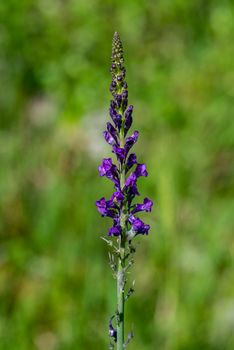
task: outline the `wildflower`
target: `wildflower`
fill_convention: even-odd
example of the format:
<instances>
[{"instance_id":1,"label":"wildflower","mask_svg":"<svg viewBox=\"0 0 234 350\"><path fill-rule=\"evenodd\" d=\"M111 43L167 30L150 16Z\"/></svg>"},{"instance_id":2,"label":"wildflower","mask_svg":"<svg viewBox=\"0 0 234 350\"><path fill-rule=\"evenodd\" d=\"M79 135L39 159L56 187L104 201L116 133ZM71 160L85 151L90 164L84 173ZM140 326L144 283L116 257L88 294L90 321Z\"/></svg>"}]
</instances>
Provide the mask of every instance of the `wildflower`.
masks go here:
<instances>
[{"instance_id":1,"label":"wildflower","mask_svg":"<svg viewBox=\"0 0 234 350\"><path fill-rule=\"evenodd\" d=\"M114 191L109 200L107 200L103 197L96 202L97 209L102 216L111 218L113 222L111 227L108 231L108 236L112 237L116 237L117 247L113 244L112 240L103 238L112 247L114 247L114 254L109 254L110 262L111 267L117 280L117 309L116 314L109 320L109 334L117 344L117 350L124 350L133 336L132 332L129 333L126 343L124 341L124 303L135 290L131 287L125 295L126 275L126 269L133 264L133 260L130 256L135 253L135 249L132 245L132 241L136 235L148 235L150 225L146 224L139 218L134 215L143 211L150 212L152 208L153 203L149 198L144 198L143 203L133 203L135 197L140 195L138 190L137 183L139 177L147 177L148 173L145 164L138 163L136 153L129 153L138 140L139 134L136 130L128 136L128 134L133 122L133 106L128 104L128 86L125 80L126 69L123 65L124 62L122 45L118 33L115 33L113 38L111 71L112 79L110 86L110 91L113 97L110 103L109 113L111 118L111 122L107 122L106 129L103 133L104 140L112 147L112 151L116 158L115 162L110 158L104 158L98 168L100 177L106 177L114 183ZM116 316L117 329L113 328L112 321ZM114 344L110 343L111 349L114 349Z\"/></svg>"}]
</instances>

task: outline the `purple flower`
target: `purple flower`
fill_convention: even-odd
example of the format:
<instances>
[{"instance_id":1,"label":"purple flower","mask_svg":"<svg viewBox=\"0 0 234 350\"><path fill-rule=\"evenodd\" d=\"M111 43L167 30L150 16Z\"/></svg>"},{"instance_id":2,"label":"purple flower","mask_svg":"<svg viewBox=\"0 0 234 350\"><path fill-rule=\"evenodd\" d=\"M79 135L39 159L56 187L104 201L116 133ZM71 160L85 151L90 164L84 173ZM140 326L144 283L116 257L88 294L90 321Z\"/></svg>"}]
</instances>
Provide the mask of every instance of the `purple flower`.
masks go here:
<instances>
[{"instance_id":1,"label":"purple flower","mask_svg":"<svg viewBox=\"0 0 234 350\"><path fill-rule=\"evenodd\" d=\"M120 225L116 225L118 226L114 226L110 228L108 232L108 236L120 236L122 232L122 229Z\"/></svg>"},{"instance_id":2,"label":"purple flower","mask_svg":"<svg viewBox=\"0 0 234 350\"><path fill-rule=\"evenodd\" d=\"M127 160L125 169L125 173L126 173L131 169L133 165L137 164L137 158L135 153L131 153L133 154L130 154Z\"/></svg>"},{"instance_id":3,"label":"purple flower","mask_svg":"<svg viewBox=\"0 0 234 350\"><path fill-rule=\"evenodd\" d=\"M131 173L127 179L126 178L125 185L126 187L130 186L134 186L136 183L138 177L142 176L146 176L148 175L145 164L138 164L134 172Z\"/></svg>"},{"instance_id":4,"label":"purple flower","mask_svg":"<svg viewBox=\"0 0 234 350\"><path fill-rule=\"evenodd\" d=\"M116 165L113 164L111 158L105 158L104 160L103 158L102 164L98 168L100 176L105 176L112 181L113 181L117 189L119 189L120 184L118 172Z\"/></svg>"},{"instance_id":5,"label":"purple flower","mask_svg":"<svg viewBox=\"0 0 234 350\"><path fill-rule=\"evenodd\" d=\"M112 159L110 158L104 158L102 162L102 165L98 167L99 172L100 176L105 176L108 171L112 171L110 170L113 169L114 164L113 166Z\"/></svg>"},{"instance_id":6,"label":"purple flower","mask_svg":"<svg viewBox=\"0 0 234 350\"><path fill-rule=\"evenodd\" d=\"M132 124L132 118L133 106L131 105L129 106L128 107L125 113L125 118L124 131L125 137Z\"/></svg>"},{"instance_id":7,"label":"purple flower","mask_svg":"<svg viewBox=\"0 0 234 350\"><path fill-rule=\"evenodd\" d=\"M98 210L101 214L102 216L106 216L107 211L105 198L103 196L100 200L96 201L96 205Z\"/></svg>"},{"instance_id":8,"label":"purple flower","mask_svg":"<svg viewBox=\"0 0 234 350\"><path fill-rule=\"evenodd\" d=\"M116 142L112 135L107 131L105 131L104 130L103 135L107 143L111 145L114 145Z\"/></svg>"},{"instance_id":9,"label":"purple flower","mask_svg":"<svg viewBox=\"0 0 234 350\"><path fill-rule=\"evenodd\" d=\"M115 153L119 162L122 163L125 159L125 149L124 149L120 147L118 147L114 145L112 148L113 153Z\"/></svg>"},{"instance_id":10,"label":"purple flower","mask_svg":"<svg viewBox=\"0 0 234 350\"><path fill-rule=\"evenodd\" d=\"M134 214L134 213L142 211L151 212L152 207L153 203L150 199L146 198L145 197L143 204L136 204L134 207L134 208L131 213Z\"/></svg>"},{"instance_id":11,"label":"purple flower","mask_svg":"<svg viewBox=\"0 0 234 350\"><path fill-rule=\"evenodd\" d=\"M140 195L138 191L137 186L135 183L133 186L129 187L128 193L129 197L131 200L137 195L139 196Z\"/></svg>"},{"instance_id":12,"label":"purple flower","mask_svg":"<svg viewBox=\"0 0 234 350\"><path fill-rule=\"evenodd\" d=\"M135 172L134 172L132 173L131 173L125 182L125 186L127 187L131 186L131 187L135 185L136 185L137 177Z\"/></svg>"},{"instance_id":13,"label":"purple flower","mask_svg":"<svg viewBox=\"0 0 234 350\"><path fill-rule=\"evenodd\" d=\"M107 130L113 138L118 145L118 143L117 132L113 125L111 123L107 122L106 127L107 125Z\"/></svg>"},{"instance_id":14,"label":"purple flower","mask_svg":"<svg viewBox=\"0 0 234 350\"><path fill-rule=\"evenodd\" d=\"M148 176L148 173L146 169L146 165L144 164L138 164L135 170L136 175L137 177L142 176L146 176L144 177Z\"/></svg>"},{"instance_id":15,"label":"purple flower","mask_svg":"<svg viewBox=\"0 0 234 350\"><path fill-rule=\"evenodd\" d=\"M119 129L121 128L122 120L122 116L118 113L117 112L114 106L116 105L114 101L111 101L111 103L109 111L111 117L116 127Z\"/></svg>"},{"instance_id":16,"label":"purple flower","mask_svg":"<svg viewBox=\"0 0 234 350\"><path fill-rule=\"evenodd\" d=\"M126 138L125 145L124 150L125 148L126 154L127 154L132 147L137 141L139 134L139 132L138 131L134 131L134 133L130 136Z\"/></svg>"},{"instance_id":17,"label":"purple flower","mask_svg":"<svg viewBox=\"0 0 234 350\"><path fill-rule=\"evenodd\" d=\"M96 201L96 205L98 210L102 216L105 216L113 218L117 217L118 213L117 210L118 208L114 206L112 201L106 201L104 197L103 196L100 200Z\"/></svg>"},{"instance_id":18,"label":"purple flower","mask_svg":"<svg viewBox=\"0 0 234 350\"><path fill-rule=\"evenodd\" d=\"M149 228L150 230L150 225L144 224L140 219L135 217L132 215L130 215L128 220L132 226L132 230L136 232L136 234L148 234Z\"/></svg>"},{"instance_id":19,"label":"purple flower","mask_svg":"<svg viewBox=\"0 0 234 350\"><path fill-rule=\"evenodd\" d=\"M114 203L116 202L120 202L124 200L124 196L122 192L121 191L117 191L113 193L110 200L111 201Z\"/></svg>"}]
</instances>

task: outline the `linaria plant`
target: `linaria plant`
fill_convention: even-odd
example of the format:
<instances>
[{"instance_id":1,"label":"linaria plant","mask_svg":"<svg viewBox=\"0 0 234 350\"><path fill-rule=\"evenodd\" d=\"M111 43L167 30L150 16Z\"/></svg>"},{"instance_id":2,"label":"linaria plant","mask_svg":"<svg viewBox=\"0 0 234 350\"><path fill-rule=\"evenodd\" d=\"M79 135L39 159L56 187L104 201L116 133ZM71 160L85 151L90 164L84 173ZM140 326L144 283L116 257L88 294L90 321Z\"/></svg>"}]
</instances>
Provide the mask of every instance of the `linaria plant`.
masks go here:
<instances>
[{"instance_id":1,"label":"linaria plant","mask_svg":"<svg viewBox=\"0 0 234 350\"><path fill-rule=\"evenodd\" d=\"M146 177L148 175L145 164L139 164L135 153L129 152L137 141L139 133L135 130L129 137L128 134L132 124L133 105L128 105L128 88L125 78L125 73L122 44L118 33L115 31L112 46L111 69L110 69L112 77L110 88L113 98L110 102L110 106L109 111L112 122L107 122L106 129L103 133L105 140L111 147L116 159L115 164L111 158L104 158L101 165L98 168L100 176L104 176L111 180L114 184L114 192L109 200L102 198L96 202L97 209L103 217L110 217L113 221L113 225L108 232L108 238L102 237L110 247L111 251L109 255L110 264L117 282L117 306L115 314L111 317L109 323L110 349L117 347L117 350L121 350L125 349L133 336L132 332L128 333L126 340L124 335L125 303L127 299L131 296L134 290L134 283L127 288L127 277L128 271L133 263L133 256L135 249L132 242L138 234L147 235L151 227L135 215L142 211L150 212L152 207L153 203L150 199L145 198L141 204L134 204L133 202L136 196L139 196L137 185L137 181L140 176Z\"/></svg>"}]
</instances>

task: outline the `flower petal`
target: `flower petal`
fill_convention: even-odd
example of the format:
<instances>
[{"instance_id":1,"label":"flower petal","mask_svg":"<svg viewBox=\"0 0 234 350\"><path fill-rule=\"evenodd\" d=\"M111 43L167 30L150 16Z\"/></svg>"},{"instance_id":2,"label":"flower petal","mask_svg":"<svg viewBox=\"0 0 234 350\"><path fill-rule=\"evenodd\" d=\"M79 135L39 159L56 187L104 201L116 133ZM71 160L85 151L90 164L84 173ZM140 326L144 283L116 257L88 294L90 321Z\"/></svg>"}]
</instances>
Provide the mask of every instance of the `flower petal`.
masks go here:
<instances>
[{"instance_id":1,"label":"flower petal","mask_svg":"<svg viewBox=\"0 0 234 350\"><path fill-rule=\"evenodd\" d=\"M100 176L105 176L108 170L109 171L110 171L113 165L112 160L111 158L104 158L101 165L98 168Z\"/></svg>"},{"instance_id":2,"label":"flower petal","mask_svg":"<svg viewBox=\"0 0 234 350\"><path fill-rule=\"evenodd\" d=\"M136 232L136 234L148 234L149 228L150 230L150 225L144 224L140 219L135 217L132 215L130 215L128 220L132 226L132 230Z\"/></svg>"},{"instance_id":3,"label":"flower petal","mask_svg":"<svg viewBox=\"0 0 234 350\"><path fill-rule=\"evenodd\" d=\"M116 155L119 162L120 160L121 164L124 160L125 158L125 150L123 148L119 147L118 147L114 145L112 148L114 154L115 153Z\"/></svg>"},{"instance_id":4,"label":"flower petal","mask_svg":"<svg viewBox=\"0 0 234 350\"><path fill-rule=\"evenodd\" d=\"M146 198L145 197L143 204L136 204L134 208L131 212L133 214L137 212L143 211L150 212L151 212L151 209L153 205L153 203L150 199Z\"/></svg>"},{"instance_id":5,"label":"flower petal","mask_svg":"<svg viewBox=\"0 0 234 350\"><path fill-rule=\"evenodd\" d=\"M146 165L144 164L138 164L135 170L136 176L138 177L143 176L147 177L145 176L148 176L148 173L146 169Z\"/></svg>"},{"instance_id":6,"label":"flower petal","mask_svg":"<svg viewBox=\"0 0 234 350\"><path fill-rule=\"evenodd\" d=\"M137 164L137 158L135 153L131 153L133 154L130 154L127 160L126 164L125 173L126 173L131 169L133 165Z\"/></svg>"},{"instance_id":7,"label":"flower petal","mask_svg":"<svg viewBox=\"0 0 234 350\"><path fill-rule=\"evenodd\" d=\"M107 131L105 131L104 130L103 135L107 143L113 146L115 143L116 145L116 142L112 135Z\"/></svg>"},{"instance_id":8,"label":"flower petal","mask_svg":"<svg viewBox=\"0 0 234 350\"><path fill-rule=\"evenodd\" d=\"M134 131L134 133L130 136L126 138L125 146L124 146L126 153L127 154L132 147L137 141L139 134L139 132L138 131Z\"/></svg>"},{"instance_id":9,"label":"flower petal","mask_svg":"<svg viewBox=\"0 0 234 350\"><path fill-rule=\"evenodd\" d=\"M125 182L125 186L127 187L131 186L131 187L135 185L136 185L137 177L135 173L136 172L132 172L126 180Z\"/></svg>"},{"instance_id":10,"label":"flower petal","mask_svg":"<svg viewBox=\"0 0 234 350\"><path fill-rule=\"evenodd\" d=\"M111 227L108 232L108 236L120 236L122 231L121 227L120 225L116 225L116 226Z\"/></svg>"},{"instance_id":11,"label":"flower petal","mask_svg":"<svg viewBox=\"0 0 234 350\"><path fill-rule=\"evenodd\" d=\"M113 193L112 196L110 200L114 203L116 202L120 202L124 200L124 196L122 192L121 191L117 191Z\"/></svg>"},{"instance_id":12,"label":"flower petal","mask_svg":"<svg viewBox=\"0 0 234 350\"><path fill-rule=\"evenodd\" d=\"M132 117L133 107L131 104L127 109L125 113L125 117L124 132L125 137L132 124Z\"/></svg>"},{"instance_id":13,"label":"flower petal","mask_svg":"<svg viewBox=\"0 0 234 350\"><path fill-rule=\"evenodd\" d=\"M103 196L100 200L96 201L96 206L99 212L102 216L108 216L106 217L116 218L118 215L118 207L115 206L112 201L106 201L104 197Z\"/></svg>"}]
</instances>

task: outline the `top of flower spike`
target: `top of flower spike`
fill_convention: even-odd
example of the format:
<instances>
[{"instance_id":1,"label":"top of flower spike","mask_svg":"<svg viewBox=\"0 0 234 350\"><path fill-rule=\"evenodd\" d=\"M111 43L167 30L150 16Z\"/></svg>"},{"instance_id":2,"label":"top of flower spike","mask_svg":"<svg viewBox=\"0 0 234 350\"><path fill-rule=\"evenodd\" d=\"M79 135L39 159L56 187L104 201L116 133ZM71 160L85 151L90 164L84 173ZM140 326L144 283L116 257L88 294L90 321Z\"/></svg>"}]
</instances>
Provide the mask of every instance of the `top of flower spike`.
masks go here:
<instances>
[{"instance_id":1,"label":"top of flower spike","mask_svg":"<svg viewBox=\"0 0 234 350\"><path fill-rule=\"evenodd\" d=\"M116 190L108 201L103 197L96 202L97 209L102 216L107 216L113 219L113 227L110 228L108 236L121 236L126 228L127 239L131 240L138 234L148 234L150 226L143 223L139 218L135 217L135 214L142 211L150 212L153 204L153 202L146 197L143 203L137 204L132 204L133 199L139 194L137 187L137 181L139 177L148 175L145 164L139 164L135 153L128 154L137 141L139 132L135 131L129 136L127 136L132 123L133 106L128 104L128 87L125 78L126 71L124 66L123 51L122 43L119 34L115 32L113 38L112 45L111 68L112 82L111 80L110 88L113 98L110 102L110 107L109 112L113 123L107 122L107 129L102 133L105 139L112 147L112 151L116 156L118 164L113 163L111 158L104 158L98 169L100 176L105 176L113 182ZM121 216L124 209L125 221L124 226L121 220ZM124 175L124 181L121 181L121 175Z\"/></svg>"},{"instance_id":2,"label":"top of flower spike","mask_svg":"<svg viewBox=\"0 0 234 350\"><path fill-rule=\"evenodd\" d=\"M112 46L112 62L118 64L118 63L122 63L124 62L123 55L123 48L121 40L119 35L118 32L115 32L113 37Z\"/></svg>"}]
</instances>

